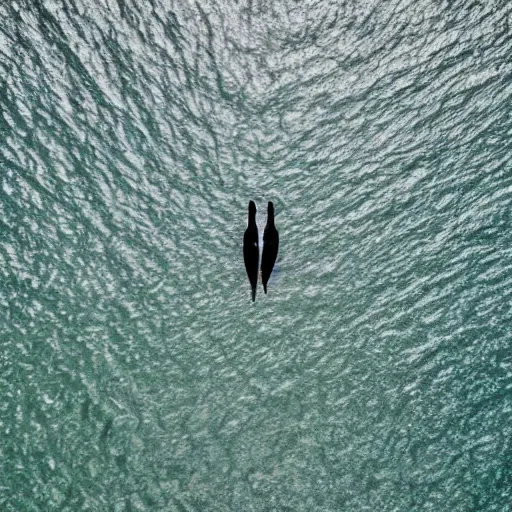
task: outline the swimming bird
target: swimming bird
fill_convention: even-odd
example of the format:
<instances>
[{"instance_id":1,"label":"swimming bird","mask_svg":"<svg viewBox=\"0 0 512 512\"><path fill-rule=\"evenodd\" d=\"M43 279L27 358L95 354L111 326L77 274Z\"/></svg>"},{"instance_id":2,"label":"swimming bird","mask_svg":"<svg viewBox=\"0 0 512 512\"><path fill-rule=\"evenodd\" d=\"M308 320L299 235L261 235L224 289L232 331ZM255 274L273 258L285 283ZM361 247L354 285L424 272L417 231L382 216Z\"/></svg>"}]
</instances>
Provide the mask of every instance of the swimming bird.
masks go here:
<instances>
[{"instance_id":1,"label":"swimming bird","mask_svg":"<svg viewBox=\"0 0 512 512\"><path fill-rule=\"evenodd\" d=\"M274 217L274 207L273 203L269 201L268 204L267 223L263 235L263 249L261 267L262 280L265 294L267 293L267 284L271 274L278 254L279 238L278 232L275 226Z\"/></svg>"},{"instance_id":2,"label":"swimming bird","mask_svg":"<svg viewBox=\"0 0 512 512\"><path fill-rule=\"evenodd\" d=\"M248 226L244 234L243 251L245 266L252 290L252 301L255 302L256 291L258 276L259 254L258 229L256 223L256 206L252 199L249 203L248 214Z\"/></svg>"}]
</instances>

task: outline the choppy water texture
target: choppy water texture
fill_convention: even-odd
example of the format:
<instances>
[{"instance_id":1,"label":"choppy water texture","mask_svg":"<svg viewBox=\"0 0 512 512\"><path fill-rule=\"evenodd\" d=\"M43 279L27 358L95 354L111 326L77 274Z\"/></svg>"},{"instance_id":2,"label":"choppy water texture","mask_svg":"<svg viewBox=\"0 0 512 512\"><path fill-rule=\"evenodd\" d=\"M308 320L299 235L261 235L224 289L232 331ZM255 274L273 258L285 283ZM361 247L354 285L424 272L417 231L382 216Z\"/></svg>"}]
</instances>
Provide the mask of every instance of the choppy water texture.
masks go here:
<instances>
[{"instance_id":1,"label":"choppy water texture","mask_svg":"<svg viewBox=\"0 0 512 512\"><path fill-rule=\"evenodd\" d=\"M20 0L0 3L0 510L5 511L512 511L512 290L511 3L504 1L294 1ZM254 305L243 264L241 244L249 199L257 201L260 230L264 226L267 200L275 201L280 239L279 273L265 297L260 284Z\"/></svg>"}]
</instances>

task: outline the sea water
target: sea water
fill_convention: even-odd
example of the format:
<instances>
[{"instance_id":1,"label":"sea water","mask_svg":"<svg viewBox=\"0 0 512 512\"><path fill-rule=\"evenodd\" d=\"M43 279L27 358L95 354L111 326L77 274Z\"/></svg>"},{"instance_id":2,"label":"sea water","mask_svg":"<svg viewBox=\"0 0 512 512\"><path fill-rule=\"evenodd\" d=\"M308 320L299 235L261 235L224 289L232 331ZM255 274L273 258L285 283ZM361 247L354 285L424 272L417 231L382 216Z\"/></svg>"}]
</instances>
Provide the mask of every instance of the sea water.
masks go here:
<instances>
[{"instance_id":1,"label":"sea water","mask_svg":"<svg viewBox=\"0 0 512 512\"><path fill-rule=\"evenodd\" d=\"M17 0L0 3L0 510L5 511L449 511L512 511L512 234L511 3L418 0L326 1ZM254 304L241 253L249 199L258 203L260 231L265 227L267 201L275 202L280 240L278 268L265 296L260 282Z\"/></svg>"}]
</instances>

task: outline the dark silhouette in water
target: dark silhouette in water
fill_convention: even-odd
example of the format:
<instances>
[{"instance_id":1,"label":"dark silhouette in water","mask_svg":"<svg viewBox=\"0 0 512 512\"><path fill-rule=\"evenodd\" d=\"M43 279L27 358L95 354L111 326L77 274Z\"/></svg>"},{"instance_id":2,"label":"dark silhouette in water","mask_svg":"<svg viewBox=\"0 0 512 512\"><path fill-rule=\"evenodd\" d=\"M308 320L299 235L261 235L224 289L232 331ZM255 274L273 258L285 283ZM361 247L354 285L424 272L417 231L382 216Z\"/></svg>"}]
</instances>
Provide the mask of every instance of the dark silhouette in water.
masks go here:
<instances>
[{"instance_id":1,"label":"dark silhouette in water","mask_svg":"<svg viewBox=\"0 0 512 512\"><path fill-rule=\"evenodd\" d=\"M264 231L263 240L263 250L261 266L261 272L263 285L265 294L267 293L267 284L271 274L278 254L279 238L278 232L275 226L274 219L274 207L272 202L268 202L268 206L267 223Z\"/></svg>"},{"instance_id":2,"label":"dark silhouette in water","mask_svg":"<svg viewBox=\"0 0 512 512\"><path fill-rule=\"evenodd\" d=\"M254 202L250 200L248 212L248 226L244 234L243 252L245 265L247 273L252 289L252 301L255 301L256 291L258 276L259 252L258 231L256 223L256 206Z\"/></svg>"}]
</instances>

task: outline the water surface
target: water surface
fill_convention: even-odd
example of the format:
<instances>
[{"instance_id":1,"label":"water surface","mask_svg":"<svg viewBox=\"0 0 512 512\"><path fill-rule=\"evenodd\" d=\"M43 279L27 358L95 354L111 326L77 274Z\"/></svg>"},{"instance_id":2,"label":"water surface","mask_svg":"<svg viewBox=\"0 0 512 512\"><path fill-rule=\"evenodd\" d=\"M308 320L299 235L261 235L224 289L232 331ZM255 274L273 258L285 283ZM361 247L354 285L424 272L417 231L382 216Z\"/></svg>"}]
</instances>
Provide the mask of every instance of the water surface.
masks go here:
<instances>
[{"instance_id":1,"label":"water surface","mask_svg":"<svg viewBox=\"0 0 512 512\"><path fill-rule=\"evenodd\" d=\"M404 511L509 511L512 498L512 374L511 337L512 231L511 10L508 2L417 1L191 2L120 0L3 1L0 15L0 509L7 511ZM279 272L265 297L261 285L253 305L243 263L241 245L249 199L257 201L260 230L264 228L267 200L275 202L280 236Z\"/></svg>"}]
</instances>

